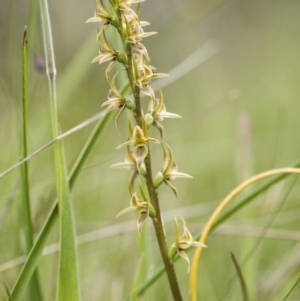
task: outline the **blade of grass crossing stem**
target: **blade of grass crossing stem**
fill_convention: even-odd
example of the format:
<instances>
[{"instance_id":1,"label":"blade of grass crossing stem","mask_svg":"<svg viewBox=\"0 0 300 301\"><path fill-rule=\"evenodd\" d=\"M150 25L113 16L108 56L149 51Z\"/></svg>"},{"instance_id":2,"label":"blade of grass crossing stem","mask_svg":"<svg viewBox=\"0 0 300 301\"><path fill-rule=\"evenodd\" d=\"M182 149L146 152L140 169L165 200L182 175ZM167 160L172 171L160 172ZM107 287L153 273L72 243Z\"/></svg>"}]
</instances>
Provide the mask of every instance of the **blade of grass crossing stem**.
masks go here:
<instances>
[{"instance_id":1,"label":"blade of grass crossing stem","mask_svg":"<svg viewBox=\"0 0 300 301\"><path fill-rule=\"evenodd\" d=\"M243 199L226 213L224 213L221 217L216 220L211 229L212 231L231 217L235 213L245 206L258 196L269 188L292 174L281 174L268 181L253 191L253 192ZM151 277L147 279L144 283L141 284L138 290L138 296L142 295L145 291L148 288L158 280L164 273L164 267L162 266L155 271ZM289 166L294 168L300 167L300 160ZM195 236L196 241L201 237L202 231ZM174 260L175 261L181 257L177 256ZM192 251L191 249L187 249L186 252ZM129 300L130 298L128 297L124 300Z\"/></svg>"},{"instance_id":2,"label":"blade of grass crossing stem","mask_svg":"<svg viewBox=\"0 0 300 301\"><path fill-rule=\"evenodd\" d=\"M80 301L80 289L78 273L77 253L75 241L75 236L74 219L68 180L67 173L63 141L59 140L54 145L55 166L56 176L56 185L59 210L59 220L60 248L58 278L57 301ZM53 138L57 137L60 131L59 129L57 107L56 85L55 81L56 77L56 71L50 19L47 0L40 0L41 16L44 41L44 45L46 64L46 70L48 78L52 126Z\"/></svg>"},{"instance_id":3,"label":"blade of grass crossing stem","mask_svg":"<svg viewBox=\"0 0 300 301\"><path fill-rule=\"evenodd\" d=\"M28 171L28 162L26 162L21 166L22 186L22 199L21 197L22 205L22 227L25 236L26 254L30 254L29 253L33 245L33 232L31 215L30 196L29 180ZM28 122L27 105L27 57L27 30L25 26L23 35L22 64L22 96L23 122L22 127L23 152L22 154L23 158L26 158L28 154L27 135ZM30 300L42 301L42 298L37 273L35 272L29 285L29 294Z\"/></svg>"},{"instance_id":4,"label":"blade of grass crossing stem","mask_svg":"<svg viewBox=\"0 0 300 301\"><path fill-rule=\"evenodd\" d=\"M113 114L112 110L106 114L102 119L98 121L87 141L82 150L75 163L70 175L69 182L71 191L82 169L88 158L98 139L104 131L105 128L112 118ZM126 91L127 87L125 89L120 91L123 93L122 91Z\"/></svg>"}]
</instances>

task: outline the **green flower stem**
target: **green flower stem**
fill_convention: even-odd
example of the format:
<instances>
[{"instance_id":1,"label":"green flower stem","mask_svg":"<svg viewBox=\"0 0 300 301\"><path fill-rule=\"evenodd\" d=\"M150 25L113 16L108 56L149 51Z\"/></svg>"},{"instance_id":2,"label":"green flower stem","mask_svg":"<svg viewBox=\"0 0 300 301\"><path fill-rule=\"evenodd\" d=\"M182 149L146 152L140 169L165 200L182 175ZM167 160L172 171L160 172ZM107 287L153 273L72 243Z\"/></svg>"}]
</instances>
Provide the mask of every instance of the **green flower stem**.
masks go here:
<instances>
[{"instance_id":1,"label":"green flower stem","mask_svg":"<svg viewBox=\"0 0 300 301\"><path fill-rule=\"evenodd\" d=\"M151 203L156 211L156 218L152 219L156 234L157 239L162 257L174 300L177 301L183 301L180 291L178 283L173 264L168 255L168 248L166 243L162 219L160 209L158 197L157 193L154 186L152 174L151 159L150 150L148 145L148 152L146 157L144 161L146 169L146 183ZM135 83L134 74L134 70L132 54L131 47L126 38L123 34L122 28L119 28L118 31L122 40L126 53L128 62L128 66L125 66L134 97L136 106L135 117L137 125L141 128L143 128L142 120L143 116L142 111L140 100L140 91L139 87ZM119 24L122 24L121 15L119 11Z\"/></svg>"},{"instance_id":2,"label":"green flower stem","mask_svg":"<svg viewBox=\"0 0 300 301\"><path fill-rule=\"evenodd\" d=\"M127 60L127 65L123 66L127 69L126 70L130 84L135 101L136 109L135 118L137 122L137 123L142 129L142 111L140 101L140 91L139 87L135 84L134 74L133 70L134 70L132 54L131 47L127 40L127 38L123 33L121 12L117 9L117 13L119 21L119 28L117 29L122 41L124 48L126 52Z\"/></svg>"}]
</instances>

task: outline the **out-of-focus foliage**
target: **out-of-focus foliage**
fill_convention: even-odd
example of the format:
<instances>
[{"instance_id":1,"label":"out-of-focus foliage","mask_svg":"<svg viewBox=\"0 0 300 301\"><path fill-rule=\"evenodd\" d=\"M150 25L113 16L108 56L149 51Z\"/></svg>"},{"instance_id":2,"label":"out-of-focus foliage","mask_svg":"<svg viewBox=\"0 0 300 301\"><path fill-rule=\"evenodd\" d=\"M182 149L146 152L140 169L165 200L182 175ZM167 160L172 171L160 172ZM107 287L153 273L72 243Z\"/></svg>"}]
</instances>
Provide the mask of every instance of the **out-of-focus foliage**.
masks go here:
<instances>
[{"instance_id":1,"label":"out-of-focus foliage","mask_svg":"<svg viewBox=\"0 0 300 301\"><path fill-rule=\"evenodd\" d=\"M159 33L145 41L153 65L161 72L167 73L207 41L213 41L218 49L216 54L164 89L164 99L169 111L181 115L183 119L167 120L164 124L166 142L171 144L176 161L182 170L193 176L193 180L173 181L179 192L179 202L165 184L159 190L162 210L164 214L169 245L175 240L175 232L171 210L179 208L177 215L185 217L193 234L199 231L219 200L244 179L256 173L269 169L286 166L299 159L300 147L299 138L300 118L299 86L300 54L299 12L300 4L296 1L248 1L148 0L142 4L141 19L151 22L149 30ZM237 257L253 300L274 300L275 296L282 299L297 280L299 273L296 268L299 264L299 186L294 177L276 185L229 221L208 239L200 267L199 286L203 300L241 300L240 289L235 270L230 258L231 250ZM114 149L126 140L126 118L122 115L119 120L119 133L112 122L91 156L72 193L78 235L96 231L79 238L79 242L91 240L78 246L83 300L121 300L131 292L139 256L139 246L134 217L128 214L116 220L115 215L128 205L130 198L126 185L128 172L109 168L111 164L123 161L123 152ZM101 104L106 100L109 87L105 79L105 66L90 63L97 54L96 25L84 23L94 12L95 1L76 1L49 1L57 66L59 121L64 132L99 112ZM21 155L21 70L23 28L28 21L30 3L4 0L0 6L0 173L17 162ZM34 34L28 42L28 52L33 65L29 66L28 93L29 127L28 132L29 154L52 139L46 75L43 71L43 47L40 18L38 14ZM25 253L24 239L20 230L21 209L19 169L0 179L0 266ZM34 231L37 235L55 199L55 187L53 149L50 147L32 159L29 164ZM58 252L43 257L38 269L45 301L54 300L57 281ZM69 171L92 129L92 125L64 139ZM148 220L144 226L147 236L148 268L149 274L161 263L152 228ZM164 277L149 290L148 300L169 300L169 290ZM13 285L22 266L17 266L1 272L0 280ZM187 275L185 262L179 261L176 266L184 296L187 296ZM160 146L150 145L153 156L163 160ZM57 241L59 229L55 229L49 244ZM299 299L300 289L296 287L291 296ZM157 137L158 133L152 130L150 137ZM248 266L242 262L249 255ZM273 228L268 232L262 231L266 227ZM0 290L0 300L6 294ZM154 173L161 168L157 164Z\"/></svg>"}]
</instances>

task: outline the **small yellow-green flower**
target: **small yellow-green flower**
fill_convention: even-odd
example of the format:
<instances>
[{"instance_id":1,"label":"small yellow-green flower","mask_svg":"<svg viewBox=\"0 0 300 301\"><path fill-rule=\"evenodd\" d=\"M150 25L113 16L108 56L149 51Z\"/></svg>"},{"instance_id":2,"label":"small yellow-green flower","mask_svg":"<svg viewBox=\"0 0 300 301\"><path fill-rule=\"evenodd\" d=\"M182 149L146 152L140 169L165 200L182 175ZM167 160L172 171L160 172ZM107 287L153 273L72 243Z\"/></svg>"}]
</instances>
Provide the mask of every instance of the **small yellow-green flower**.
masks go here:
<instances>
[{"instance_id":1,"label":"small yellow-green flower","mask_svg":"<svg viewBox=\"0 0 300 301\"><path fill-rule=\"evenodd\" d=\"M173 186L170 182L170 180L172 180L176 178L191 178L193 177L185 173L179 172L178 171L178 167L176 163L173 159L173 154L171 150L166 143L165 145L161 145L163 146L164 156L164 160L162 172L158 172L155 178L154 182L154 186L157 188L164 182L165 184L171 188L174 193L176 197L178 197L178 193L176 187ZM168 157L167 151L168 150L169 155Z\"/></svg>"},{"instance_id":2,"label":"small yellow-green flower","mask_svg":"<svg viewBox=\"0 0 300 301\"><path fill-rule=\"evenodd\" d=\"M147 142L151 142L160 143L158 140L150 137L145 137L143 130L137 125L136 125L133 131L133 134L131 139L124 143L118 146L117 149L124 146L131 144L133 144L134 148L133 149L133 157L135 158L138 170L140 170L142 164L148 152Z\"/></svg>"},{"instance_id":3,"label":"small yellow-green flower","mask_svg":"<svg viewBox=\"0 0 300 301\"><path fill-rule=\"evenodd\" d=\"M164 120L164 118L181 118L181 116L177 114L173 113L167 112L165 105L164 106L163 96L162 92L160 88L158 88L159 94L160 96L158 100L156 97L155 101L151 98L149 99L148 114L145 115L145 119L149 119L148 115L152 115L152 122L153 126L157 128L159 131L161 135L161 137L163 137L164 129L160 121Z\"/></svg>"},{"instance_id":4,"label":"small yellow-green flower","mask_svg":"<svg viewBox=\"0 0 300 301\"><path fill-rule=\"evenodd\" d=\"M132 194L130 202L130 206L121 211L117 216L118 217L124 214L133 210L135 210L140 214L137 223L138 232L140 233L142 229L142 227L145 221L148 216L155 217L155 211L153 207L148 201L145 196L142 190L141 188L142 200L138 198L136 193Z\"/></svg>"},{"instance_id":5,"label":"small yellow-green flower","mask_svg":"<svg viewBox=\"0 0 300 301\"><path fill-rule=\"evenodd\" d=\"M110 111L116 109L120 109L120 110L115 119L115 123L117 128L118 128L118 120L120 116L126 108L130 109L132 111L136 110L135 109L135 105L130 99L126 99L119 91L116 87L115 84L115 79L117 75L117 73L111 80L110 78L108 74L107 75L108 81L111 88L109 91L108 96L108 100L103 103L102 106L108 105L108 111Z\"/></svg>"},{"instance_id":6,"label":"small yellow-green flower","mask_svg":"<svg viewBox=\"0 0 300 301\"><path fill-rule=\"evenodd\" d=\"M118 163L112 165L111 167L116 168L125 168L129 169L136 170L137 168L136 162L132 154L132 150L131 152L130 149L128 145L127 146L127 150L125 158L126 159L122 162Z\"/></svg>"},{"instance_id":7,"label":"small yellow-green flower","mask_svg":"<svg viewBox=\"0 0 300 301\"><path fill-rule=\"evenodd\" d=\"M103 24L103 25L107 25L111 24L115 26L117 26L117 19L112 15L109 12L104 5L102 0L97 0L97 6L93 17L87 20L86 23L97 22L99 22Z\"/></svg>"},{"instance_id":8,"label":"small yellow-green flower","mask_svg":"<svg viewBox=\"0 0 300 301\"><path fill-rule=\"evenodd\" d=\"M138 175L140 174L144 175L145 173L145 167L143 163L139 171L136 161L132 153L133 153L130 149L128 145L127 146L127 150L125 158L126 159L122 162L117 163L112 165L111 167L114 168L126 168L132 170L133 170L133 172L130 177L129 180L129 189L131 195L133 192L134 182Z\"/></svg>"},{"instance_id":9,"label":"small yellow-green flower","mask_svg":"<svg viewBox=\"0 0 300 301\"><path fill-rule=\"evenodd\" d=\"M133 17L135 16L131 16L126 18L127 33L128 37L128 42L131 44L136 44L140 42L141 42L144 37L148 37L157 33L158 32L145 32L142 27L149 25L151 23L145 22L140 22L139 18Z\"/></svg>"},{"instance_id":10,"label":"small yellow-green flower","mask_svg":"<svg viewBox=\"0 0 300 301\"><path fill-rule=\"evenodd\" d=\"M183 234L181 235L179 226L176 218L174 217L176 228L176 240L174 244L170 247L169 253L169 257L172 261L177 252L184 260L186 260L188 264L188 273L190 269L190 262L188 257L185 251L191 247L206 247L206 245L197 241L194 241L192 236L188 229L187 228L186 223L182 217L183 229Z\"/></svg>"},{"instance_id":11,"label":"small yellow-green flower","mask_svg":"<svg viewBox=\"0 0 300 301\"><path fill-rule=\"evenodd\" d=\"M132 57L134 58L135 70L136 74L135 75L137 85L144 94L147 95L153 99L155 99L155 95L153 90L150 84L152 80L158 78L168 76L167 74L157 72L155 67L150 65L149 63L149 59L141 53L136 54Z\"/></svg>"}]
</instances>

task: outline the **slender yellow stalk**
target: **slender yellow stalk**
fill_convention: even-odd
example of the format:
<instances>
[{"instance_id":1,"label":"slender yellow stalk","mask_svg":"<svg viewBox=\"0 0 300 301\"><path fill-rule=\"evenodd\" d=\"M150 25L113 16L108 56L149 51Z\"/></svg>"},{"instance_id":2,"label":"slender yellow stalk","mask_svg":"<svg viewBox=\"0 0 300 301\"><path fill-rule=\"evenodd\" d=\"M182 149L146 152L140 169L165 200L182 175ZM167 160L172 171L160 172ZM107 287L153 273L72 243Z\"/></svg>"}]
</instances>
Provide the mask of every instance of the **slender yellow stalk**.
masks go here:
<instances>
[{"instance_id":1,"label":"slender yellow stalk","mask_svg":"<svg viewBox=\"0 0 300 301\"><path fill-rule=\"evenodd\" d=\"M287 173L291 173L300 174L300 168L281 168L267 171L254 176L251 178L245 181L238 186L226 196L226 197L219 205L215 210L207 223L199 240L200 243L205 243L206 239L212 228L216 220L219 215L226 207L231 201L237 195L246 188L252 184L262 179L279 174ZM202 248L197 248L194 255L191 266L190 278L189 289L190 301L197 301L197 272L198 266L200 259Z\"/></svg>"}]
</instances>

